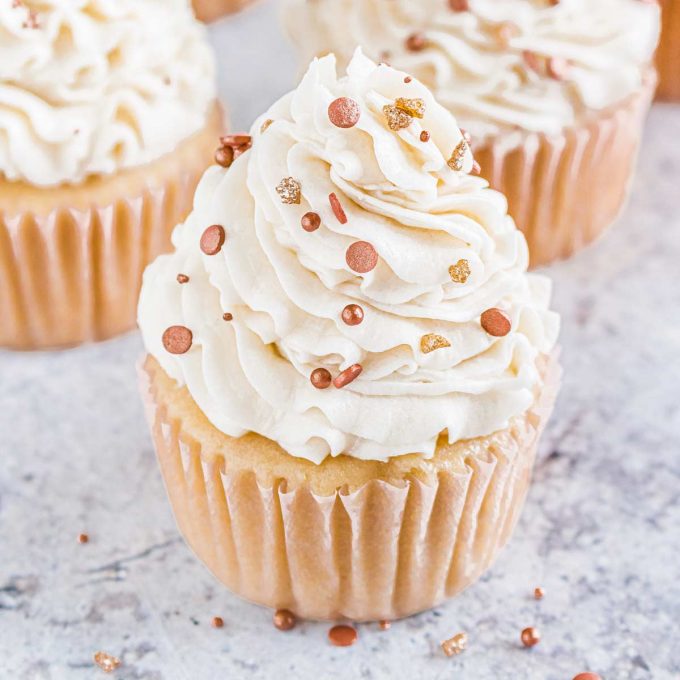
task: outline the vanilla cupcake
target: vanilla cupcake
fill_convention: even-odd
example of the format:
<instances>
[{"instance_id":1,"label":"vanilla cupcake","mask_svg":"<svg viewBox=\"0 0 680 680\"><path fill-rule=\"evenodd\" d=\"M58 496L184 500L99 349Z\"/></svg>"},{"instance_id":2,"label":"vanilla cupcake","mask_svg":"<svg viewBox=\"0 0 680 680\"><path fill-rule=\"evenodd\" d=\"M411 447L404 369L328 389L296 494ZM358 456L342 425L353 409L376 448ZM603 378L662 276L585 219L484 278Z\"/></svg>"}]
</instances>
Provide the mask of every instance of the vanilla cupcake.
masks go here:
<instances>
[{"instance_id":1,"label":"vanilla cupcake","mask_svg":"<svg viewBox=\"0 0 680 680\"><path fill-rule=\"evenodd\" d=\"M391 619L432 607L477 579L509 537L526 493L537 441L556 393L555 342L559 320L548 308L551 288L546 278L526 274L528 255L525 240L508 215L505 198L470 173L474 161L454 118L420 82L386 66L379 66L358 52L343 79L337 79L333 56L314 61L298 88L274 105L252 128L252 146L228 169L210 168L197 190L194 212L173 234L174 253L160 257L145 272L138 317L148 355L142 369L152 430L167 489L181 530L195 552L224 584L245 598L312 618Z\"/></svg>"},{"instance_id":2,"label":"vanilla cupcake","mask_svg":"<svg viewBox=\"0 0 680 680\"><path fill-rule=\"evenodd\" d=\"M659 31L659 9L656 3L637 0L460 0L326 0L322 2L287 0L284 15L288 31L299 47L304 63L313 56L333 50L345 63L359 44L374 58L384 60L424 81L472 137L473 150L484 177L509 198L510 212L527 237L533 266L566 257L600 235L616 218L624 204L635 163L643 122L654 90L655 74L652 62Z\"/></svg>"},{"instance_id":3,"label":"vanilla cupcake","mask_svg":"<svg viewBox=\"0 0 680 680\"><path fill-rule=\"evenodd\" d=\"M193 16L188 0L101 0L97 2L49 0L38 2L0 2L0 346L23 349L63 346L109 337L134 327L136 306L143 269L156 255L169 249L171 229L189 213L195 186L214 155L222 118L217 104L213 57L203 28Z\"/></svg>"},{"instance_id":4,"label":"vanilla cupcake","mask_svg":"<svg viewBox=\"0 0 680 680\"><path fill-rule=\"evenodd\" d=\"M193 5L197 16L201 21L210 22L214 21L227 14L236 12L251 4L252 0L193 0Z\"/></svg>"},{"instance_id":5,"label":"vanilla cupcake","mask_svg":"<svg viewBox=\"0 0 680 680\"><path fill-rule=\"evenodd\" d=\"M657 93L659 100L676 101L680 100L680 3L676 0L661 0L663 11L663 28L659 48L657 52L657 65L659 73L659 85Z\"/></svg>"}]
</instances>

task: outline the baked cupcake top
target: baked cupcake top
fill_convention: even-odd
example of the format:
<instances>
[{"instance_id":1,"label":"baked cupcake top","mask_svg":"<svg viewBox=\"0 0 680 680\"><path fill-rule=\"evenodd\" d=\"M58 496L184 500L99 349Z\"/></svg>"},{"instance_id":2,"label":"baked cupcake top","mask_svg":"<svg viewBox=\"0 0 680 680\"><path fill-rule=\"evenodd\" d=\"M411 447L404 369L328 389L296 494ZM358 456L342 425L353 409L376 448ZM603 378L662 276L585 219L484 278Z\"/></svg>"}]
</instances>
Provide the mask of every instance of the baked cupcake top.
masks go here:
<instances>
[{"instance_id":1,"label":"baked cupcake top","mask_svg":"<svg viewBox=\"0 0 680 680\"><path fill-rule=\"evenodd\" d=\"M417 0L288 0L284 14L288 30L299 47L305 63L314 56L330 50L347 60L358 44L375 60L383 60L418 77L432 89L439 101L453 111L462 126L471 133L476 142L514 129L555 134L590 112L604 110L640 90L644 78L648 76L660 26L660 12L655 0Z\"/></svg>"},{"instance_id":2,"label":"baked cupcake top","mask_svg":"<svg viewBox=\"0 0 680 680\"><path fill-rule=\"evenodd\" d=\"M45 186L80 182L89 175L113 173L121 169L150 162L173 150L178 143L202 127L215 96L214 62L203 27L195 20L188 0L5 0L0 3L0 177Z\"/></svg>"},{"instance_id":3,"label":"baked cupcake top","mask_svg":"<svg viewBox=\"0 0 680 680\"><path fill-rule=\"evenodd\" d=\"M532 405L540 380L536 359L552 350L558 327L557 315L547 310L551 289L545 277L526 274L528 256L525 240L507 213L506 199L470 173L475 162L454 118L421 83L390 67L379 66L357 51L344 78L338 79L333 55L313 62L297 89L280 100L252 127L252 148L247 138L228 138L224 141L242 152L229 169L211 167L198 187L193 214L173 233L174 253L159 258L145 273L138 318L146 346L168 374L184 385L216 428L236 438L251 430L277 442L289 453L320 463L328 454L379 460L406 453L433 454L439 434L447 429L450 442L495 432Z\"/></svg>"}]
</instances>

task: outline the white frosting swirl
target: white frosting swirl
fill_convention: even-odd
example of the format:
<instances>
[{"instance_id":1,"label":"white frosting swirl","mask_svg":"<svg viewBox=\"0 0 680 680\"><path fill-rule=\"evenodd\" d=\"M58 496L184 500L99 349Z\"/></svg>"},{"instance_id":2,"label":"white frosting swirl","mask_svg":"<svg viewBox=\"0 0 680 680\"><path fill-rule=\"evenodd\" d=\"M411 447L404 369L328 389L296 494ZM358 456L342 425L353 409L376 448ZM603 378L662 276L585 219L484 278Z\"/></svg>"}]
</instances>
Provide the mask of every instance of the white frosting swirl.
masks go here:
<instances>
[{"instance_id":1,"label":"white frosting swirl","mask_svg":"<svg viewBox=\"0 0 680 680\"><path fill-rule=\"evenodd\" d=\"M438 100L453 111L461 125L478 141L513 129L554 134L577 121L582 115L618 104L639 89L652 60L660 29L660 13L658 5L640 0L561 0L556 5L548 0L469 0L469 11L453 11L446 0L287 0L283 18L306 63L314 56L328 51L335 52L343 64L359 44L375 60L383 59L419 78L432 89ZM550 58L569 65L565 78L551 77L545 65ZM407 37L420 33L425 39L424 49L414 51L407 49ZM538 71L527 64L526 51L539 55Z\"/></svg>"},{"instance_id":2,"label":"white frosting swirl","mask_svg":"<svg viewBox=\"0 0 680 680\"><path fill-rule=\"evenodd\" d=\"M206 39L205 29L195 20L188 0L47 0L35 1L1 0L0 5L0 177L45 186L80 182L89 175L113 173L123 168L145 164L173 150L179 142L202 128L216 92L213 57Z\"/></svg>"},{"instance_id":3,"label":"white frosting swirl","mask_svg":"<svg viewBox=\"0 0 680 680\"><path fill-rule=\"evenodd\" d=\"M199 186L192 215L174 233L175 252L159 258L145 273L138 318L147 349L170 375L184 385L214 426L236 438L251 430L277 442L291 454L319 462L330 453L380 460L405 453L433 454L439 434L446 429L451 442L497 431L530 406L541 379L536 367L537 357L552 350L559 321L547 308L551 288L546 278L526 274L528 255L525 240L508 215L506 200L479 178L468 175L473 159L466 149L463 172L452 171L446 162L462 138L454 118L419 81L404 82L405 74L373 62L357 52L345 78L337 79L334 56L314 61L298 88L278 102L253 128L254 145L227 170L211 167ZM388 128L382 108L400 97L423 99L425 116L396 133ZM324 366L333 376L358 362L364 368L360 376L344 388L316 389L310 382L311 371ZM372 243L380 256L377 268L360 276L346 262L347 247L361 240ZM338 97L350 97L359 104L361 114L357 126L343 130L329 122L328 105ZM482 311L501 306L512 320L512 331L504 337L490 337L479 324ZM171 355L160 340L170 325L184 325L193 332L193 345L185 355ZM205 228L223 224L227 235L222 251L209 257L198 245ZM301 204L284 204L275 189L282 178L292 177L301 184ZM349 327L340 318L344 306L358 303L365 312L363 323ZM420 338L433 333L446 337L451 346L423 354ZM466 283L453 283L448 268L464 258L472 270ZM301 217L310 210L320 214L321 228L310 233L301 228ZM334 191L348 217L343 225L333 213L328 196ZM274 120L265 132L259 132L260 122ZM186 284L176 282L179 272L190 277ZM429 142L419 139L423 129L430 133ZM233 313L233 321L222 320L224 311Z\"/></svg>"}]
</instances>

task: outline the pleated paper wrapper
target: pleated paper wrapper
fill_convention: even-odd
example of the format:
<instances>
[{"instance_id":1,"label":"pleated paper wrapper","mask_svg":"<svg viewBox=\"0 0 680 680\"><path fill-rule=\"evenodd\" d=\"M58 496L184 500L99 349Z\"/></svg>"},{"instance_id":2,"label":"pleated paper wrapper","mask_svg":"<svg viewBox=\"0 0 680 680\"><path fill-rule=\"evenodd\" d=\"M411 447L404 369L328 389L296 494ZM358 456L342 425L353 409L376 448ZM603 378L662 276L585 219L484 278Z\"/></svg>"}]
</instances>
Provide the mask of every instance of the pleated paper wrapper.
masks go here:
<instances>
[{"instance_id":1,"label":"pleated paper wrapper","mask_svg":"<svg viewBox=\"0 0 680 680\"><path fill-rule=\"evenodd\" d=\"M72 346L86 341L103 340L133 328L136 323L136 308L143 270L156 256L170 249L170 233L190 212L197 183L211 161L222 129L221 114L216 108L205 129L181 144L177 151L148 165L107 178L87 181L83 185L42 189L0 180L0 346L23 350Z\"/></svg>"},{"instance_id":2,"label":"pleated paper wrapper","mask_svg":"<svg viewBox=\"0 0 680 680\"><path fill-rule=\"evenodd\" d=\"M211 22L216 20L227 14L230 14L239 11L252 3L253 0L193 0L194 9L198 19L205 22Z\"/></svg>"},{"instance_id":3,"label":"pleated paper wrapper","mask_svg":"<svg viewBox=\"0 0 680 680\"><path fill-rule=\"evenodd\" d=\"M271 608L289 608L300 617L323 620L394 620L435 606L477 580L507 542L518 519L529 484L538 439L552 409L561 373L555 356L547 363L544 386L532 410L498 434L445 447L455 454L439 467L422 463L424 474L411 473L399 480L371 479L353 489L339 488L330 495L317 494L309 483L289 485L284 478L264 481L257 470L230 470L229 455L222 455L218 441L237 441L215 430L191 399L193 413L185 418L176 406L175 395L181 391L153 359L148 358L140 370L142 391L163 477L179 528L196 555L224 585L239 596Z\"/></svg>"},{"instance_id":4,"label":"pleated paper wrapper","mask_svg":"<svg viewBox=\"0 0 680 680\"><path fill-rule=\"evenodd\" d=\"M680 101L680 2L676 0L662 0L662 33L657 55L657 66L659 73L659 86L657 92L658 99L668 101Z\"/></svg>"},{"instance_id":5,"label":"pleated paper wrapper","mask_svg":"<svg viewBox=\"0 0 680 680\"><path fill-rule=\"evenodd\" d=\"M579 127L567 128L563 134L550 136L540 133L527 133L520 145L509 143L510 137L503 136L473 149L475 158L481 164L481 174L493 187L507 196L510 214L527 238L532 266L544 265L570 256L602 235L616 219L625 205L636 163L645 118L650 106L656 80L651 71L646 78L644 90L605 114L586 121Z\"/></svg>"}]
</instances>

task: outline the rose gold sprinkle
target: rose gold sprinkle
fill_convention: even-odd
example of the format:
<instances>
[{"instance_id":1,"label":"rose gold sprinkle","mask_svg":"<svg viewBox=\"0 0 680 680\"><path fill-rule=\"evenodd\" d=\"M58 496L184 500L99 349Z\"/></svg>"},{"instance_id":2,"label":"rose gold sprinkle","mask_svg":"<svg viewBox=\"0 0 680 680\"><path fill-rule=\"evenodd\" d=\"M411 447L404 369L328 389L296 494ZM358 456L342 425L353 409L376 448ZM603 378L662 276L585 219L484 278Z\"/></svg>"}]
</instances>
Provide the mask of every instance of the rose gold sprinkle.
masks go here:
<instances>
[{"instance_id":1,"label":"rose gold sprinkle","mask_svg":"<svg viewBox=\"0 0 680 680\"><path fill-rule=\"evenodd\" d=\"M333 383L336 388L340 389L354 381L361 373L363 369L360 364L354 364L336 376Z\"/></svg>"},{"instance_id":2,"label":"rose gold sprinkle","mask_svg":"<svg viewBox=\"0 0 680 680\"><path fill-rule=\"evenodd\" d=\"M223 147L223 146L216 149L214 157L215 163L222 167L227 168L231 166L233 162L234 158L234 150L229 147Z\"/></svg>"},{"instance_id":3,"label":"rose gold sprinkle","mask_svg":"<svg viewBox=\"0 0 680 680\"><path fill-rule=\"evenodd\" d=\"M372 271L376 266L378 262L378 254L374 247L369 243L365 241L358 241L349 246L346 252L346 261L349 267L354 271L358 273L366 273Z\"/></svg>"},{"instance_id":4,"label":"rose gold sprinkle","mask_svg":"<svg viewBox=\"0 0 680 680\"><path fill-rule=\"evenodd\" d=\"M222 317L224 321L232 321L233 319L233 314L228 312L225 312Z\"/></svg>"},{"instance_id":5,"label":"rose gold sprinkle","mask_svg":"<svg viewBox=\"0 0 680 680\"><path fill-rule=\"evenodd\" d=\"M491 308L482 313L481 318L481 324L483 329L490 335L496 337L502 337L507 335L511 329L511 322L507 314L500 309L496 308Z\"/></svg>"},{"instance_id":6,"label":"rose gold sprinkle","mask_svg":"<svg viewBox=\"0 0 680 680\"><path fill-rule=\"evenodd\" d=\"M316 230L320 227L321 221L320 217L317 213L313 212L307 212L301 219L301 225L303 229L307 232L312 232Z\"/></svg>"},{"instance_id":7,"label":"rose gold sprinkle","mask_svg":"<svg viewBox=\"0 0 680 680\"><path fill-rule=\"evenodd\" d=\"M468 260L464 259L459 259L456 264L449 266L449 273L451 280L455 283L465 284L467 281L471 273L471 269Z\"/></svg>"},{"instance_id":8,"label":"rose gold sprinkle","mask_svg":"<svg viewBox=\"0 0 680 680\"><path fill-rule=\"evenodd\" d=\"M440 335L431 333L432 334L427 334L421 337L420 344L420 349L423 354L428 354L438 349L449 347L451 346L450 342L444 337Z\"/></svg>"},{"instance_id":9,"label":"rose gold sprinkle","mask_svg":"<svg viewBox=\"0 0 680 680\"><path fill-rule=\"evenodd\" d=\"M544 589L540 587L536 587L534 591L534 598L537 600L541 600L543 599L545 594Z\"/></svg>"},{"instance_id":10,"label":"rose gold sprinkle","mask_svg":"<svg viewBox=\"0 0 680 680\"><path fill-rule=\"evenodd\" d=\"M299 204L301 199L301 187L300 183L290 176L281 180L281 182L277 185L276 190L284 204Z\"/></svg>"},{"instance_id":11,"label":"rose gold sprinkle","mask_svg":"<svg viewBox=\"0 0 680 680\"><path fill-rule=\"evenodd\" d=\"M535 646L540 640L540 633L537 628L533 627L529 627L522 630L521 635L521 640L523 645L528 648Z\"/></svg>"},{"instance_id":12,"label":"rose gold sprinkle","mask_svg":"<svg viewBox=\"0 0 680 680\"><path fill-rule=\"evenodd\" d=\"M465 155L468 148L467 142L463 138L454 149L450 158L447 162L448 166L454 171L459 172L463 170Z\"/></svg>"},{"instance_id":13,"label":"rose gold sprinkle","mask_svg":"<svg viewBox=\"0 0 680 680\"><path fill-rule=\"evenodd\" d=\"M427 131L422 131L420 135L420 141L423 142L428 142L430 139L430 133Z\"/></svg>"},{"instance_id":14,"label":"rose gold sprinkle","mask_svg":"<svg viewBox=\"0 0 680 680\"><path fill-rule=\"evenodd\" d=\"M405 42L406 49L413 52L422 51L426 46L426 40L424 34L420 32L409 35Z\"/></svg>"},{"instance_id":15,"label":"rose gold sprinkle","mask_svg":"<svg viewBox=\"0 0 680 680\"><path fill-rule=\"evenodd\" d=\"M406 76L404 79L404 83L408 84L412 82L412 78L410 76Z\"/></svg>"},{"instance_id":16,"label":"rose gold sprinkle","mask_svg":"<svg viewBox=\"0 0 680 680\"><path fill-rule=\"evenodd\" d=\"M203 233L200 239L200 248L203 253L210 256L213 256L219 253L226 240L226 234L224 228L220 225L215 224L208 227Z\"/></svg>"},{"instance_id":17,"label":"rose gold sprinkle","mask_svg":"<svg viewBox=\"0 0 680 680\"><path fill-rule=\"evenodd\" d=\"M472 139L470 134L465 129L461 128L460 127L460 131L463 138L470 147L472 143Z\"/></svg>"},{"instance_id":18,"label":"rose gold sprinkle","mask_svg":"<svg viewBox=\"0 0 680 680\"><path fill-rule=\"evenodd\" d=\"M168 327L162 337L162 343L166 351L172 354L185 354L192 346L193 335L191 331L184 326L178 325Z\"/></svg>"},{"instance_id":19,"label":"rose gold sprinkle","mask_svg":"<svg viewBox=\"0 0 680 680\"><path fill-rule=\"evenodd\" d=\"M77 542L80 544L85 544L89 542L89 538L88 534L84 533L80 533L77 537Z\"/></svg>"},{"instance_id":20,"label":"rose gold sprinkle","mask_svg":"<svg viewBox=\"0 0 680 680\"><path fill-rule=\"evenodd\" d=\"M457 655L463 652L467 647L468 638L466 633L459 633L448 639L442 642L441 645L443 652L449 657Z\"/></svg>"},{"instance_id":21,"label":"rose gold sprinkle","mask_svg":"<svg viewBox=\"0 0 680 680\"><path fill-rule=\"evenodd\" d=\"M342 97L332 101L328 108L328 115L331 123L337 127L345 129L354 127L359 121L361 113L359 105L355 100L347 97Z\"/></svg>"},{"instance_id":22,"label":"rose gold sprinkle","mask_svg":"<svg viewBox=\"0 0 680 680\"><path fill-rule=\"evenodd\" d=\"M379 626L380 630L385 631L389 630L391 627L391 622L388 620L382 620L379 622Z\"/></svg>"},{"instance_id":23,"label":"rose gold sprinkle","mask_svg":"<svg viewBox=\"0 0 680 680\"><path fill-rule=\"evenodd\" d=\"M449 0L449 6L451 10L458 12L469 11L469 5L468 0Z\"/></svg>"},{"instance_id":24,"label":"rose gold sprinkle","mask_svg":"<svg viewBox=\"0 0 680 680\"><path fill-rule=\"evenodd\" d=\"M107 673L111 673L121 665L121 660L103 651L99 651L94 654L94 661L100 669Z\"/></svg>"},{"instance_id":25,"label":"rose gold sprinkle","mask_svg":"<svg viewBox=\"0 0 680 680\"><path fill-rule=\"evenodd\" d=\"M260 127L260 133L262 134L272 125L274 121L271 119L266 119L262 124Z\"/></svg>"},{"instance_id":26,"label":"rose gold sprinkle","mask_svg":"<svg viewBox=\"0 0 680 680\"><path fill-rule=\"evenodd\" d=\"M602 680L602 678L599 674L590 672L584 672L586 673L581 673L574 677L573 680Z\"/></svg>"},{"instance_id":27,"label":"rose gold sprinkle","mask_svg":"<svg viewBox=\"0 0 680 680\"><path fill-rule=\"evenodd\" d=\"M348 220L345 212L340 202L335 193L329 194L329 199L330 205L337 220L342 224L346 224Z\"/></svg>"},{"instance_id":28,"label":"rose gold sprinkle","mask_svg":"<svg viewBox=\"0 0 680 680\"><path fill-rule=\"evenodd\" d=\"M400 110L415 118L423 119L425 112L425 103L423 99L419 98L400 98L402 97L396 99L395 106Z\"/></svg>"},{"instance_id":29,"label":"rose gold sprinkle","mask_svg":"<svg viewBox=\"0 0 680 680\"><path fill-rule=\"evenodd\" d=\"M536 72L539 72L541 68L540 58L535 52L527 50L523 51L523 58L526 65L532 70Z\"/></svg>"},{"instance_id":30,"label":"rose gold sprinkle","mask_svg":"<svg viewBox=\"0 0 680 680\"><path fill-rule=\"evenodd\" d=\"M252 144L252 136L246 133L238 133L221 136L220 141L223 146L230 147L235 149L245 147L250 147Z\"/></svg>"},{"instance_id":31,"label":"rose gold sprinkle","mask_svg":"<svg viewBox=\"0 0 680 680\"><path fill-rule=\"evenodd\" d=\"M471 170L471 174L478 175L481 173L481 167L479 163L475 160L473 159L472 167Z\"/></svg>"},{"instance_id":32,"label":"rose gold sprinkle","mask_svg":"<svg viewBox=\"0 0 680 680\"><path fill-rule=\"evenodd\" d=\"M547 72L550 77L557 80L564 80L569 72L570 64L567 59L560 57L549 57L547 64Z\"/></svg>"},{"instance_id":33,"label":"rose gold sprinkle","mask_svg":"<svg viewBox=\"0 0 680 680\"><path fill-rule=\"evenodd\" d=\"M176 278L177 282L181 284L185 284L186 283L190 280L188 276L184 274L180 273L179 273Z\"/></svg>"},{"instance_id":34,"label":"rose gold sprinkle","mask_svg":"<svg viewBox=\"0 0 680 680\"><path fill-rule=\"evenodd\" d=\"M361 306L354 304L349 304L342 309L341 317L345 325L354 326L361 324L364 318L364 312Z\"/></svg>"},{"instance_id":35,"label":"rose gold sprinkle","mask_svg":"<svg viewBox=\"0 0 680 680\"><path fill-rule=\"evenodd\" d=\"M331 628L328 633L328 639L333 645L343 647L350 646L356 643L358 636L356 629L351 626L345 625L338 625Z\"/></svg>"},{"instance_id":36,"label":"rose gold sprinkle","mask_svg":"<svg viewBox=\"0 0 680 680\"><path fill-rule=\"evenodd\" d=\"M273 620L274 626L279 630L284 631L288 631L294 628L297 622L296 616L290 610L284 609L279 609L274 613Z\"/></svg>"},{"instance_id":37,"label":"rose gold sprinkle","mask_svg":"<svg viewBox=\"0 0 680 680\"><path fill-rule=\"evenodd\" d=\"M385 105L383 108L383 112L386 118L388 126L392 131L398 131L409 127L413 119L413 117L407 113L399 109L394 105Z\"/></svg>"},{"instance_id":38,"label":"rose gold sprinkle","mask_svg":"<svg viewBox=\"0 0 680 680\"><path fill-rule=\"evenodd\" d=\"M211 624L213 628L221 628L224 626L224 622L222 618L223 617L216 616L211 619Z\"/></svg>"},{"instance_id":39,"label":"rose gold sprinkle","mask_svg":"<svg viewBox=\"0 0 680 680\"><path fill-rule=\"evenodd\" d=\"M332 378L331 373L327 369L323 368L318 368L311 372L310 381L315 388L320 389L325 389L331 386Z\"/></svg>"}]
</instances>

